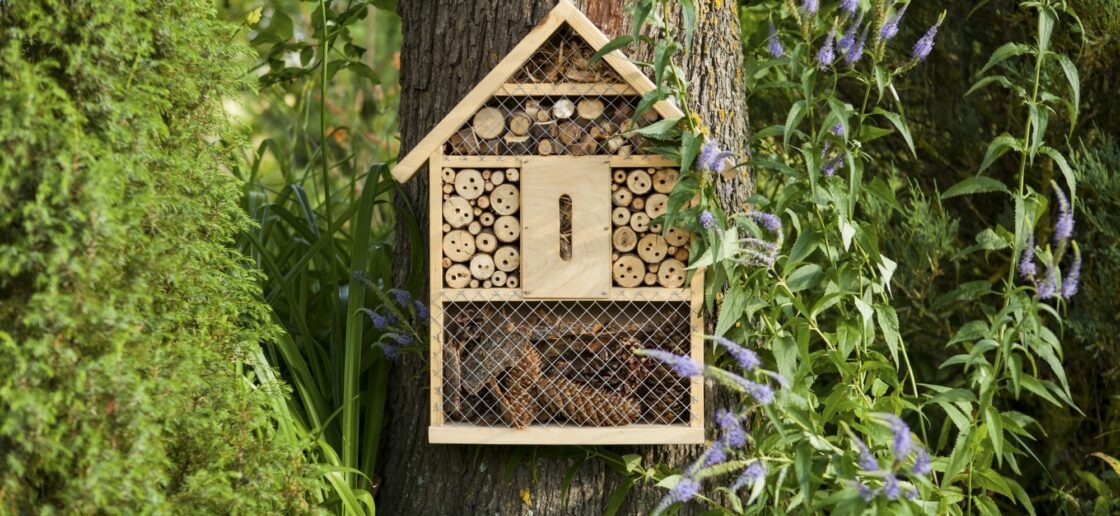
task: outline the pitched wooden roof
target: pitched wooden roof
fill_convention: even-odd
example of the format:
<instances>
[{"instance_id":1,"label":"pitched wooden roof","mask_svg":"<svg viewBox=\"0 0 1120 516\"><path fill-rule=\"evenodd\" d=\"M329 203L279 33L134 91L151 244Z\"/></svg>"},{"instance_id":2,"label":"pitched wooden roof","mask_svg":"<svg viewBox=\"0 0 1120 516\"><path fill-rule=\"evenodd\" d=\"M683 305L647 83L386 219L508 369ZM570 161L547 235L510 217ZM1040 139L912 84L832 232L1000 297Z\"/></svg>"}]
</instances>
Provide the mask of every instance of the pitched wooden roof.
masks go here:
<instances>
[{"instance_id":1,"label":"pitched wooden roof","mask_svg":"<svg viewBox=\"0 0 1120 516\"><path fill-rule=\"evenodd\" d=\"M566 23L597 52L611 40L568 0L559 0L557 5L538 26L531 31L467 95L406 155L391 170L392 176L399 182L407 182L428 159L433 152L457 131L497 92L506 84L550 37ZM616 50L606 55L602 60L641 96L657 88L652 81L620 51ZM668 102L660 101L654 105L654 110L667 119L684 116L680 109Z\"/></svg>"}]
</instances>

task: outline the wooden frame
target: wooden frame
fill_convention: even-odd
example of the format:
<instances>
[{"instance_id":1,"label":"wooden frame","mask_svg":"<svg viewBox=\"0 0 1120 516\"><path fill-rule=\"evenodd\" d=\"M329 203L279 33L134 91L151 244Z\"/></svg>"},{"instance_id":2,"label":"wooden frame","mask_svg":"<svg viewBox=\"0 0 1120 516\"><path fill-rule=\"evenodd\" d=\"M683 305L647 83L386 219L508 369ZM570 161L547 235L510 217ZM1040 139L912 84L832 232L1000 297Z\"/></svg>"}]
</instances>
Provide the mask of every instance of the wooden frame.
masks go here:
<instances>
[{"instance_id":1,"label":"wooden frame","mask_svg":"<svg viewBox=\"0 0 1120 516\"><path fill-rule=\"evenodd\" d=\"M522 429L512 425L505 427L459 422L465 419L447 408L445 392L453 397L463 392L460 388L460 378L445 372L445 339L449 344L448 366L457 371L462 341L449 336L450 329L445 320L461 316L462 307L458 303L474 302L493 303L520 311L523 303L558 303L584 307L583 302L612 302L633 303L624 306L625 311L608 312L613 322L615 315L622 321L625 315L644 314L657 320L656 315L663 309L672 311L678 334L668 333L681 350L687 347L690 356L697 361L703 361L704 348L703 335L703 272L698 270L687 284L679 272L683 267L677 262L671 270L661 266L660 271L673 270L669 277L672 281L657 281L655 287L648 283L654 274L643 269L646 283L642 286L624 289L621 282L610 274L610 266L617 260L611 254L618 251L608 243L609 252L604 255L599 248L603 240L597 232L592 240L577 242L575 235L570 239L572 246L583 245L592 256L596 256L595 265L588 263L586 267L598 267L599 260L608 273L606 287L597 287L594 292L574 291L569 288L573 281L580 281L586 278L552 280L546 276L542 284L550 285L546 294L526 292L527 286L494 288L456 288L464 285L460 276L445 276L445 268L451 270L462 265L467 254L460 249L449 250L440 244L447 244L445 237L456 231L466 235L468 215L460 206L472 211L477 218L480 208L486 208L476 200L486 196L489 206L504 206L517 211L495 212L506 213L508 217L520 217L518 238L501 240L510 249L509 256L519 253L517 267L510 275L520 275L524 280L530 268L525 263L541 258L532 256L530 239L542 237L535 231L525 226L529 218L536 217L536 225L547 224L549 228L555 222L530 209L526 212L526 189L534 186L525 182L527 168L542 167L552 174L541 185L544 190L541 200L564 189L571 199L585 195L579 203L571 200L573 233L579 219L597 228L605 222L596 217L580 219L578 206L592 206L596 213L605 208L614 211L613 194L604 204L595 200L597 195L584 192L590 188L612 192L619 187L617 179L577 181L570 185L559 177L567 172L564 167L577 166L581 163L594 163L595 169L613 177L618 170L628 170L628 174L642 175L642 169L676 169L679 165L672 160L660 156L611 154L580 157L575 154L550 157L514 152L509 155L448 155L462 152L449 145L445 152L445 143L494 98L506 98L511 101L521 101L510 97L551 97L608 98L620 96L637 97L653 90L655 86L642 72L617 50L604 56L605 64L622 79L622 83L518 83L510 81L549 38L566 25L594 50L599 50L609 39L567 0L560 0L558 4L541 23L526 36L427 136L392 169L395 180L405 182L426 162L429 170L429 234L430 314L431 330L429 380L431 385L429 440L433 443L466 444L536 444L540 445L565 444L694 444L704 442L704 413L703 378L697 377L679 384L681 396L665 405L681 411L688 408L688 417L675 420L670 424L649 424L663 416L652 416L648 419L627 419L631 424L614 422L619 426L593 425L568 416L555 419L556 424L530 424ZM491 189L484 192L497 192L499 188L511 189L489 179L504 171L510 177L515 169L521 180L513 179L507 182L518 188L511 193L514 203L500 204L502 197L481 192L483 187ZM679 109L667 102L658 102L653 108L662 118L683 117ZM471 196L461 193L457 180L464 176L476 178ZM496 222L493 227L473 227L473 236L492 231L491 236L501 236ZM649 196L656 194L650 188L651 184L666 185L665 181L650 181L649 175L644 175L645 186ZM608 234L614 232L616 223L608 218L605 223ZM580 396L548 398L561 399L573 404ZM558 270L559 264L542 263L546 270ZM677 248L671 247L663 255L667 261ZM687 251L687 239L676 242L682 250ZM477 239L468 247L481 249L482 241ZM663 206L665 190L660 190L658 205ZM499 266L503 263L495 255L490 264ZM646 260L650 272L658 262ZM600 120L590 116L585 119L595 125ZM688 328L687 344L683 343L684 327ZM632 399L634 404L638 403L632 393L621 399ZM678 261L687 261L687 252L683 252ZM477 182L479 171L482 171L482 185ZM647 233L645 226L638 230L639 235ZM684 399L683 388L688 388L688 399ZM649 197L646 205L654 205L653 197ZM636 189L635 200L644 195ZM492 342L485 338L471 342ZM638 211L642 211L636 202L632 205ZM488 274L473 278L487 279ZM547 381L555 381L555 376L549 376ZM507 204L520 204L518 209ZM454 251L459 251L461 256L454 256ZM538 376L538 380L545 380L546 376ZM468 260L473 264L476 255ZM472 268L468 277L476 272ZM687 322L684 319L687 305ZM545 233L551 238L553 233ZM494 285L502 285L495 280Z\"/></svg>"}]
</instances>

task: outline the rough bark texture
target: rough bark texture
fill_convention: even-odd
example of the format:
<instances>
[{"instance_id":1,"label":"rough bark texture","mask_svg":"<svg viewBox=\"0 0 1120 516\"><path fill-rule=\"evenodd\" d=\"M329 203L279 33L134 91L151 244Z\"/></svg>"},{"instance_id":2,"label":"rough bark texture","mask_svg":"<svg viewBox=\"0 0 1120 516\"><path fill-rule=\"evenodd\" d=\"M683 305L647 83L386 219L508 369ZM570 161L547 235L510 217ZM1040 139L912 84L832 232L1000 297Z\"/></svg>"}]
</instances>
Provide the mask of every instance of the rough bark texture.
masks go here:
<instances>
[{"instance_id":1,"label":"rough bark texture","mask_svg":"<svg viewBox=\"0 0 1120 516\"><path fill-rule=\"evenodd\" d=\"M423 362L408 356L394 367L388 404L387 438L381 458L379 510L387 514L601 514L624 478L599 460L588 460L573 477L566 496L561 488L566 472L584 452L574 448L491 447L436 445L427 444L428 394ZM402 155L410 149L554 6L554 0L412 0L397 4L403 22L401 127ZM742 101L742 60L736 2L725 0L702 1L700 22L687 68L694 108L719 143L729 149L744 149L748 133L747 113ZM625 0L576 0L576 4L611 37L629 30L630 23ZM673 446L669 447L613 447L612 452L643 454L643 464L662 463L679 466L696 454L696 447ZM621 508L621 514L646 513L665 493L651 485L638 485L630 492ZM745 172L720 180L721 199L734 210L751 188ZM427 174L422 170L405 187L405 193L426 228ZM428 244L398 239L396 253L398 261L408 260L410 246ZM709 392L708 407L719 404ZM697 512L698 506L689 506L682 513Z\"/></svg>"}]
</instances>

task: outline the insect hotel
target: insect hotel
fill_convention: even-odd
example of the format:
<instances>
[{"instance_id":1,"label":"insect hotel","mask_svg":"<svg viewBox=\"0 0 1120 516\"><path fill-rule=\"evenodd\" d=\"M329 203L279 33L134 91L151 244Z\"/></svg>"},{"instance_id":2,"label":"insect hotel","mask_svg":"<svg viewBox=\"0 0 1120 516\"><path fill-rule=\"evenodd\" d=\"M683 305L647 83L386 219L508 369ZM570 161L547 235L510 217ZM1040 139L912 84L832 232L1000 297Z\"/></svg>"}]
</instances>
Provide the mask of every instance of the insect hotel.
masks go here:
<instances>
[{"instance_id":1,"label":"insect hotel","mask_svg":"<svg viewBox=\"0 0 1120 516\"><path fill-rule=\"evenodd\" d=\"M703 381L682 378L654 359L634 355L634 349L657 349L702 359L702 274L688 274L690 233L656 223L678 178L677 163L648 153L646 143L631 131L656 120L683 116L673 104L659 101L644 119L634 120L637 104L655 85L618 50L593 63L591 58L609 39L567 0L558 4L391 172L398 181L407 181L427 162L430 186L431 394L429 441L435 443L532 444L625 444L698 443L703 441Z\"/></svg>"}]
</instances>

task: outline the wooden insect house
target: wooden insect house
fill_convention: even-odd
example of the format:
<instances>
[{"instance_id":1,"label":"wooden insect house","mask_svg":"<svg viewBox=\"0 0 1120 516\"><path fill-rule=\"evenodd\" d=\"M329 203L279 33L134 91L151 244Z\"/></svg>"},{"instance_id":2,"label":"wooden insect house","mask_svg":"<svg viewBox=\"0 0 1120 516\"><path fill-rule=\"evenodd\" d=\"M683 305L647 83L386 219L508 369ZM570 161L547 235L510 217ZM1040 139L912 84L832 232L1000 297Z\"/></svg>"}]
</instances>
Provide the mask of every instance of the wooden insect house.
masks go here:
<instances>
[{"instance_id":1,"label":"wooden insect house","mask_svg":"<svg viewBox=\"0 0 1120 516\"><path fill-rule=\"evenodd\" d=\"M635 355L633 349L657 349L702 359L702 276L687 273L691 234L651 223L665 212L668 196L679 176L675 162L647 153L647 145L632 129L659 119L683 116L676 106L660 101L643 120L633 120L640 98L656 86L617 49L594 63L591 58L609 39L567 0L558 4L391 172L398 181L407 181L427 162L430 182L431 394L429 441L437 443L546 444L624 444L697 443L703 440L703 381L681 378L656 360Z\"/></svg>"}]
</instances>

